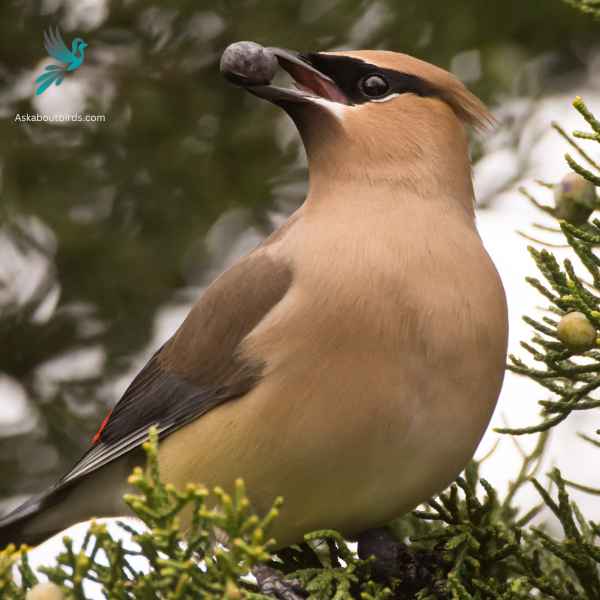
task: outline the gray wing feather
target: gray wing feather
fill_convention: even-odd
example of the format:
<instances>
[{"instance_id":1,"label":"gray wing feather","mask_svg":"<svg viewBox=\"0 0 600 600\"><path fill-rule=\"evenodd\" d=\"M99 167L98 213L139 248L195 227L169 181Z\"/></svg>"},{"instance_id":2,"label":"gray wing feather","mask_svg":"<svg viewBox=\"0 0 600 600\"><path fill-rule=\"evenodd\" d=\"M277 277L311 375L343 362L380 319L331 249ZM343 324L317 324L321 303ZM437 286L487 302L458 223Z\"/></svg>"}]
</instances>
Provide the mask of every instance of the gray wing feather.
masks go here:
<instances>
[{"instance_id":1,"label":"gray wing feather","mask_svg":"<svg viewBox=\"0 0 600 600\"><path fill-rule=\"evenodd\" d=\"M60 31L58 27L53 31L51 27L46 31L44 33L44 45L46 50L51 57L65 64L69 64L74 58L72 54L65 44Z\"/></svg>"},{"instance_id":2,"label":"gray wing feather","mask_svg":"<svg viewBox=\"0 0 600 600\"><path fill-rule=\"evenodd\" d=\"M59 481L60 486L79 479L139 447L147 440L149 427L156 426L161 439L193 421L220 404L244 395L252 389L261 377L263 365L259 360L253 361L238 357L239 346L245 337L283 297L291 285L292 275L289 267L263 255L251 255L222 275L209 287L190 313L178 331L153 357L133 381L111 414L96 444L87 451L70 472Z\"/></svg>"}]
</instances>

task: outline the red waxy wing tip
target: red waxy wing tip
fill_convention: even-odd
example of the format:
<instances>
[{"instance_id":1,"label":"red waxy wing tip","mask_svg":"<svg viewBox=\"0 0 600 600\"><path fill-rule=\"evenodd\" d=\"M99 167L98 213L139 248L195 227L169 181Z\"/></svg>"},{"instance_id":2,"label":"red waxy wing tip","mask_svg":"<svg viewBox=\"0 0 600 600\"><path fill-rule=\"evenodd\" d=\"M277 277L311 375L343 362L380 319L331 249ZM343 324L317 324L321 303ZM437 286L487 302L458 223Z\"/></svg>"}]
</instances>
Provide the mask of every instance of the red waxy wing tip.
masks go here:
<instances>
[{"instance_id":1,"label":"red waxy wing tip","mask_svg":"<svg viewBox=\"0 0 600 600\"><path fill-rule=\"evenodd\" d=\"M101 435L107 424L111 416L113 411L111 410L104 419L101 424L98 430L91 440L92 445L95 445L100 439Z\"/></svg>"}]
</instances>

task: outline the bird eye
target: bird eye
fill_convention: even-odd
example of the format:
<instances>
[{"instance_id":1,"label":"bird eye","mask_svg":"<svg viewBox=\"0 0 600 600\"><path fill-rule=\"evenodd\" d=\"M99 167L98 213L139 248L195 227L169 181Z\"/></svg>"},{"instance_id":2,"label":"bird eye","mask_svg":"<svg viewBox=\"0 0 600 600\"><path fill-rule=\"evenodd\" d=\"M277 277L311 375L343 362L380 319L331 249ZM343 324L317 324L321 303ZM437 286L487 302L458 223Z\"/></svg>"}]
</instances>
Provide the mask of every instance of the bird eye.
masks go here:
<instances>
[{"instance_id":1,"label":"bird eye","mask_svg":"<svg viewBox=\"0 0 600 600\"><path fill-rule=\"evenodd\" d=\"M389 84L383 76L376 74L372 74L366 76L360 80L359 85L361 92L369 97L376 98L385 95L389 90Z\"/></svg>"}]
</instances>

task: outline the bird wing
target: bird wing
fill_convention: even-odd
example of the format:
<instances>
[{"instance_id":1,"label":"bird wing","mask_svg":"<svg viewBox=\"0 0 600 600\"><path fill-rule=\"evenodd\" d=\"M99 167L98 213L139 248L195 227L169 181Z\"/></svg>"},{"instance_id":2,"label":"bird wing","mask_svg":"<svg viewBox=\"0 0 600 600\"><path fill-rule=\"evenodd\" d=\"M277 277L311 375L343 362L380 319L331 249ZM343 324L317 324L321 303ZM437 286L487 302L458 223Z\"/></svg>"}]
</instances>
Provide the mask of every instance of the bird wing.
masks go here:
<instances>
[{"instance_id":1,"label":"bird wing","mask_svg":"<svg viewBox=\"0 0 600 600\"><path fill-rule=\"evenodd\" d=\"M57 483L59 487L87 475L140 446L147 440L149 427L156 426L162 439L220 404L242 396L252 389L260 379L264 363L258 358L252 360L242 357L239 352L241 342L285 295L291 285L292 275L288 265L265 254L259 248L215 280L204 293L174 336L160 348L135 378L97 433L90 448L68 474Z\"/></svg>"},{"instance_id":2,"label":"bird wing","mask_svg":"<svg viewBox=\"0 0 600 600\"><path fill-rule=\"evenodd\" d=\"M46 31L44 33L44 46L50 57L51 57L63 63L68 64L72 62L75 58L71 52L67 47L63 39L60 31L58 27L53 31L51 27Z\"/></svg>"}]
</instances>

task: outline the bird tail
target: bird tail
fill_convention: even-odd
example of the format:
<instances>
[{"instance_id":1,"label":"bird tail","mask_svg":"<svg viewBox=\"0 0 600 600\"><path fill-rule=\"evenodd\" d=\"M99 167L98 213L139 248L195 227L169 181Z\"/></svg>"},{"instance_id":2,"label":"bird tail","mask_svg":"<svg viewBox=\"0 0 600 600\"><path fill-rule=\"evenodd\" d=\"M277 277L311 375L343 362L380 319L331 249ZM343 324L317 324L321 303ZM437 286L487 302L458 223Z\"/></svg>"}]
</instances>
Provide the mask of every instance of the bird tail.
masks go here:
<instances>
[{"instance_id":1,"label":"bird tail","mask_svg":"<svg viewBox=\"0 0 600 600\"><path fill-rule=\"evenodd\" d=\"M60 515L52 509L62 498L66 490L62 489L53 490L34 496L11 512L0 519L0 550L11 544L18 546L25 544L34 547L72 524L67 515Z\"/></svg>"},{"instance_id":2,"label":"bird tail","mask_svg":"<svg viewBox=\"0 0 600 600\"><path fill-rule=\"evenodd\" d=\"M117 517L129 514L123 500L123 494L130 490L125 474L131 471L130 459L124 458L98 469L92 477L83 476L69 481L62 479L49 489L31 498L12 512L0 518L0 550L9 544L34 546L77 523L86 521L93 517Z\"/></svg>"},{"instance_id":3,"label":"bird tail","mask_svg":"<svg viewBox=\"0 0 600 600\"><path fill-rule=\"evenodd\" d=\"M48 65L40 76L36 78L35 83L39 84L36 90L36 96L41 94L54 83L58 86L61 84L64 78L64 68L57 65Z\"/></svg>"}]
</instances>

